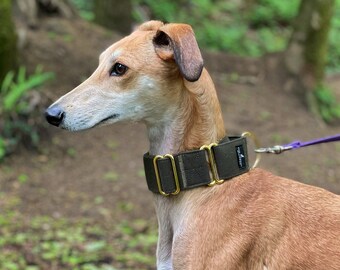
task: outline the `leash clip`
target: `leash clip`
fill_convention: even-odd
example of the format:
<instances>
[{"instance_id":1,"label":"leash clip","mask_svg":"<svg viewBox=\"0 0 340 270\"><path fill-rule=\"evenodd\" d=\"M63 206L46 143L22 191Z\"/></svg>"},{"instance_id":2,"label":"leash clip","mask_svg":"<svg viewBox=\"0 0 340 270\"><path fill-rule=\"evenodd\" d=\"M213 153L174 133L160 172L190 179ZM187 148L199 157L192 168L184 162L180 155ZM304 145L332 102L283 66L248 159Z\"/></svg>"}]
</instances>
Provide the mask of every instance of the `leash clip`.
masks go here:
<instances>
[{"instance_id":1,"label":"leash clip","mask_svg":"<svg viewBox=\"0 0 340 270\"><path fill-rule=\"evenodd\" d=\"M294 147L290 146L274 145L276 146L271 147L261 148L255 149L255 152L258 153L267 153L280 154L284 152L292 149Z\"/></svg>"}]
</instances>

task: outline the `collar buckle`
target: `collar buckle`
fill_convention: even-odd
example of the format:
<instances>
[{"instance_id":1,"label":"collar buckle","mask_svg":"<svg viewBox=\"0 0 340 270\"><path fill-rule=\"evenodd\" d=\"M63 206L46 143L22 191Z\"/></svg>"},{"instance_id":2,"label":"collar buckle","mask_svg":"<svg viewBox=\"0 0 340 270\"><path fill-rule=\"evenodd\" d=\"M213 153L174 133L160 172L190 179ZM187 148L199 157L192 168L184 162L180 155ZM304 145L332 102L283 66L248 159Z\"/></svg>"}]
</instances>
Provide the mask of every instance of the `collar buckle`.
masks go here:
<instances>
[{"instance_id":1,"label":"collar buckle","mask_svg":"<svg viewBox=\"0 0 340 270\"><path fill-rule=\"evenodd\" d=\"M153 158L153 162L156 179L159 192L162 196L177 195L180 191L180 187L176 165L173 155L167 154L165 155L157 155ZM171 163L172 170L174 178L176 190L173 192L172 193L168 193L164 192L161 183L161 181L159 173L157 161L160 159L166 159L164 158L169 158Z\"/></svg>"},{"instance_id":2,"label":"collar buckle","mask_svg":"<svg viewBox=\"0 0 340 270\"><path fill-rule=\"evenodd\" d=\"M209 165L212 175L212 181L207 185L210 186L210 187L215 185L216 184L221 184L225 181L223 179L219 179L215 160L214 155L212 149L212 147L214 147L218 145L217 143L212 143L208 145L202 145L204 146L200 147L200 150L204 150L207 152L208 156L208 161Z\"/></svg>"}]
</instances>

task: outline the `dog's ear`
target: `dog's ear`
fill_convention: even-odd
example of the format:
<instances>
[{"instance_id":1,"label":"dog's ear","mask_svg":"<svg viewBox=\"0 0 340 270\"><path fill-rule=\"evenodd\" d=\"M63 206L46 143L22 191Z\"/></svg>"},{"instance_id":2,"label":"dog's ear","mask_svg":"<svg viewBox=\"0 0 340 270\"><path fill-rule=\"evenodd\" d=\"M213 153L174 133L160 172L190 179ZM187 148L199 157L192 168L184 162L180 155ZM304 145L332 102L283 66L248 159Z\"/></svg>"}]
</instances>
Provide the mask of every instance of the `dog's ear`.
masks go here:
<instances>
[{"instance_id":1,"label":"dog's ear","mask_svg":"<svg viewBox=\"0 0 340 270\"><path fill-rule=\"evenodd\" d=\"M137 29L141 31L146 31L157 30L164 25L164 23L160 21L152 20L151 21L145 22L138 27Z\"/></svg>"},{"instance_id":2,"label":"dog's ear","mask_svg":"<svg viewBox=\"0 0 340 270\"><path fill-rule=\"evenodd\" d=\"M193 31L190 25L182 24L167 24L159 28L153 40L156 52L160 58L166 61L169 60L174 60L178 66L181 73L185 79L191 82L197 81L200 77L202 72L203 66L203 59Z\"/></svg>"}]
</instances>

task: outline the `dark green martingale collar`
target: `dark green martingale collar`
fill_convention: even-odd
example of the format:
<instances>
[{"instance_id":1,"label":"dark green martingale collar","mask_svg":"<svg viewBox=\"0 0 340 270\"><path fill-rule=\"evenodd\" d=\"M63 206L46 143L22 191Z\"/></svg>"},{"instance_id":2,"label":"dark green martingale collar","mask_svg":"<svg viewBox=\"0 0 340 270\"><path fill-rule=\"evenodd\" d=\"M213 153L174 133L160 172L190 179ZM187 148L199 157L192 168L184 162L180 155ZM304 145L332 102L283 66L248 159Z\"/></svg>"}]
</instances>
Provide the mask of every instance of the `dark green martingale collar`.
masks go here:
<instances>
[{"instance_id":1,"label":"dark green martingale collar","mask_svg":"<svg viewBox=\"0 0 340 270\"><path fill-rule=\"evenodd\" d=\"M150 191L166 196L178 194L180 191L202 186L212 186L218 184L222 184L224 181L249 171L249 166L247 148L247 141L245 136L230 136L223 139L218 143L213 143L209 145L204 145L198 150L179 153L175 155L168 154L155 156L148 153L144 154L144 166L147 183Z\"/></svg>"}]
</instances>

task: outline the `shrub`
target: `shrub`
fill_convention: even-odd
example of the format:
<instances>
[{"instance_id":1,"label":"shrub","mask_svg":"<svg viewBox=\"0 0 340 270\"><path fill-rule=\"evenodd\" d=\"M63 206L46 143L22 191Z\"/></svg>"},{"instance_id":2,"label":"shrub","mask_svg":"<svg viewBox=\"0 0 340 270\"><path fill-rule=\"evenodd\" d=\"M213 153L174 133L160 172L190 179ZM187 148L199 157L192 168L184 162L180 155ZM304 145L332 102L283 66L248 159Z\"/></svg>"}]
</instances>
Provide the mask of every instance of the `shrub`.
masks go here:
<instances>
[{"instance_id":1,"label":"shrub","mask_svg":"<svg viewBox=\"0 0 340 270\"><path fill-rule=\"evenodd\" d=\"M36 99L34 99L33 95L29 95L32 89L36 88L54 77L54 74L49 72L42 72L42 68L38 66L34 74L30 76L26 76L26 70L24 67L20 67L17 73L13 71L8 72L3 81L0 88L0 117L2 120L0 124L0 160L7 154L13 151L16 145L27 136L32 145L36 145L38 142L38 134L35 127L29 123L29 116L36 106L38 105Z\"/></svg>"},{"instance_id":2,"label":"shrub","mask_svg":"<svg viewBox=\"0 0 340 270\"><path fill-rule=\"evenodd\" d=\"M337 119L340 119L340 104L338 103L337 103L336 99L333 94L331 89L324 85L320 85L315 89L314 94L316 99L319 112L322 118L327 122L331 122Z\"/></svg>"}]
</instances>

